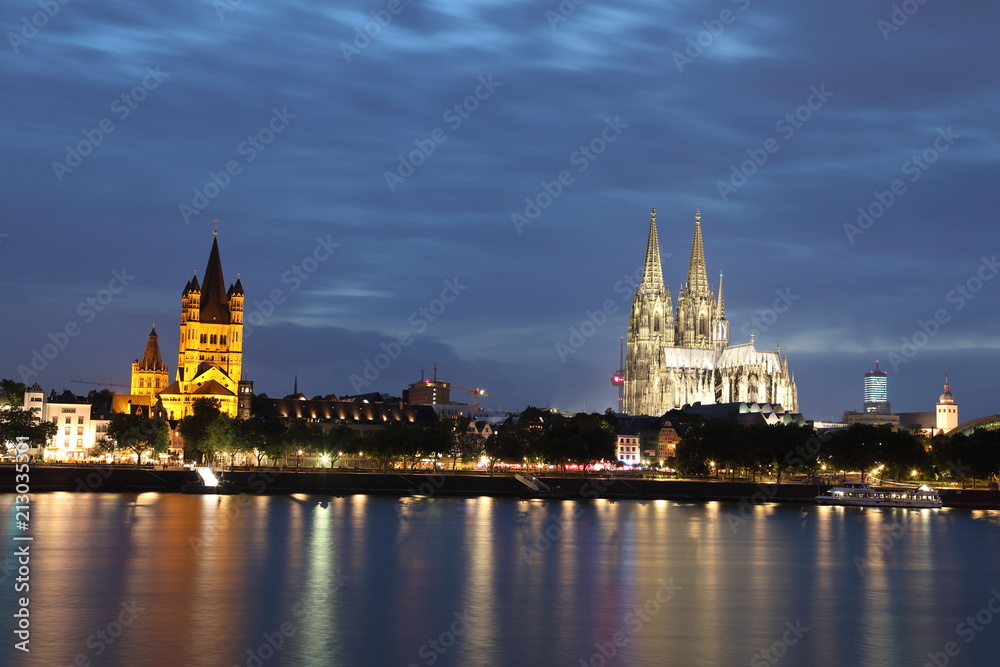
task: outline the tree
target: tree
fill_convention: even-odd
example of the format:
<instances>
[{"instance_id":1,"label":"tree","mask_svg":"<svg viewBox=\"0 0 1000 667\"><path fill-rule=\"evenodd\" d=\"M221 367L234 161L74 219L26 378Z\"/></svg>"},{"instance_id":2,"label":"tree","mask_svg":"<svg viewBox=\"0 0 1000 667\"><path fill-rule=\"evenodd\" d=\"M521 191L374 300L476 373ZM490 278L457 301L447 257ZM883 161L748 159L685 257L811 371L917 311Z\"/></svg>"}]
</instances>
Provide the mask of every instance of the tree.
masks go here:
<instances>
[{"instance_id":1,"label":"tree","mask_svg":"<svg viewBox=\"0 0 1000 667\"><path fill-rule=\"evenodd\" d=\"M407 455L406 445L407 429L401 422L393 422L384 427L367 435L360 444L364 449L364 453L377 464L378 469L386 469L389 463L395 460L400 459Z\"/></svg>"},{"instance_id":2,"label":"tree","mask_svg":"<svg viewBox=\"0 0 1000 667\"><path fill-rule=\"evenodd\" d=\"M203 445L207 451L224 453L230 455L230 466L234 466L234 458L237 453L247 452L251 451L251 445L247 437L247 429L243 425L246 420L238 419L233 419L223 414L208 425Z\"/></svg>"},{"instance_id":3,"label":"tree","mask_svg":"<svg viewBox=\"0 0 1000 667\"><path fill-rule=\"evenodd\" d=\"M475 463L482 451L482 438L476 431L471 420L467 418L460 417L455 420L453 431L454 444L452 450L453 457L452 470L460 458L463 463Z\"/></svg>"},{"instance_id":4,"label":"tree","mask_svg":"<svg viewBox=\"0 0 1000 667\"><path fill-rule=\"evenodd\" d=\"M35 447L44 447L50 438L54 437L57 431L57 427L54 423L47 421L41 421L33 411L16 407L0 410L0 444L13 446L17 441L17 437L26 437L29 444Z\"/></svg>"},{"instance_id":5,"label":"tree","mask_svg":"<svg viewBox=\"0 0 1000 667\"><path fill-rule=\"evenodd\" d=\"M147 450L154 454L165 453L169 448L169 429L164 421L151 419L143 416L125 413L115 413L111 418L108 425L107 434L97 445L103 451L114 452L121 449L131 450L136 456L137 465L142 465L142 456Z\"/></svg>"},{"instance_id":6,"label":"tree","mask_svg":"<svg viewBox=\"0 0 1000 667\"><path fill-rule=\"evenodd\" d=\"M524 460L528 452L528 445L529 437L527 433L528 429L524 424L522 420L516 424L508 423L499 431L491 435L484 444L484 454L487 458L489 472L492 476L496 464L502 461L519 463Z\"/></svg>"},{"instance_id":7,"label":"tree","mask_svg":"<svg viewBox=\"0 0 1000 667\"><path fill-rule=\"evenodd\" d=\"M26 384L10 379L0 379L0 392L5 392L10 402L10 407L22 407L24 395L26 388Z\"/></svg>"},{"instance_id":8,"label":"tree","mask_svg":"<svg viewBox=\"0 0 1000 667\"><path fill-rule=\"evenodd\" d=\"M264 458L268 458L273 464L279 459L283 457L288 448L284 441L285 428L283 423L278 419L265 420L254 418L239 420L237 425L241 432L240 436L246 446L248 451L256 457L257 465L261 466Z\"/></svg>"},{"instance_id":9,"label":"tree","mask_svg":"<svg viewBox=\"0 0 1000 667\"><path fill-rule=\"evenodd\" d=\"M303 419L292 419L286 426L282 439L285 446L286 455L292 451L299 452L305 451L314 452L320 451L324 440L322 429L318 424L311 423Z\"/></svg>"},{"instance_id":10,"label":"tree","mask_svg":"<svg viewBox=\"0 0 1000 667\"><path fill-rule=\"evenodd\" d=\"M192 414L182 419L179 426L179 430L185 445L185 457L190 460L203 461L206 453L211 453L211 449L205 450L205 443L209 425L221 416L219 399L211 398L198 398L192 404Z\"/></svg>"}]
</instances>

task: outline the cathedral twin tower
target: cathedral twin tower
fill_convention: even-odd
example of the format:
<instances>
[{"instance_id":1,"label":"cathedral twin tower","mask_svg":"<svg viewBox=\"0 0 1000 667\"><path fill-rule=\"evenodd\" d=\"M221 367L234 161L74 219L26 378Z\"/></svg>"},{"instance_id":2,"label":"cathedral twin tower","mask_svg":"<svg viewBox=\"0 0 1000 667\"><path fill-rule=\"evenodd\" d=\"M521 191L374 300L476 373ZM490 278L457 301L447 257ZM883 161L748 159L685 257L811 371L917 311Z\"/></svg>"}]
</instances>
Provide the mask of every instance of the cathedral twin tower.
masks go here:
<instances>
[{"instance_id":1,"label":"cathedral twin tower","mask_svg":"<svg viewBox=\"0 0 1000 667\"><path fill-rule=\"evenodd\" d=\"M703 248L700 211L695 216L695 227L687 278L678 295L675 314L669 288L664 284L654 207L652 211L642 281L636 288L628 327L623 409L626 414L658 416L669 410L699 403L703 405L734 402L779 404L788 412L798 412L797 390L785 356L778 351L757 351L752 342L729 346L729 324L726 316L721 273L717 297L708 280Z\"/></svg>"}]
</instances>

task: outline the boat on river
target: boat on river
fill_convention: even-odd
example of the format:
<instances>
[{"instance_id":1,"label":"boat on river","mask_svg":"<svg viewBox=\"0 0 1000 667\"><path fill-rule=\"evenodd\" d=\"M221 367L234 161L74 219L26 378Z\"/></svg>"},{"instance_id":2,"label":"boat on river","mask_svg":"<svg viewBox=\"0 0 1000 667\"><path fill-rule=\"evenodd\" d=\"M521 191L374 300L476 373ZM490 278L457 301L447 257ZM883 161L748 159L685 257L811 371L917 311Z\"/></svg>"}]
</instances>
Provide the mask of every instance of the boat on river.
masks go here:
<instances>
[{"instance_id":1,"label":"boat on river","mask_svg":"<svg viewBox=\"0 0 1000 667\"><path fill-rule=\"evenodd\" d=\"M866 483L845 482L814 498L822 505L930 508L941 508L942 504L938 491L926 485L915 487L879 487Z\"/></svg>"}]
</instances>

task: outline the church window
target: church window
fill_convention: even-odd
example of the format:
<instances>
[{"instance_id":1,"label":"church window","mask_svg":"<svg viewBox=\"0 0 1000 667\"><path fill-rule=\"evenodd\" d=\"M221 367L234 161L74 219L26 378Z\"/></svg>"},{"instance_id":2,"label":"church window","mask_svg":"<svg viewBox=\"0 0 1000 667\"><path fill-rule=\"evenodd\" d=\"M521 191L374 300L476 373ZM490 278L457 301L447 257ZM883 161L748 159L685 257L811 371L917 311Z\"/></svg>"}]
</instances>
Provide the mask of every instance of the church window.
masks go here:
<instances>
[{"instance_id":1,"label":"church window","mask_svg":"<svg viewBox=\"0 0 1000 667\"><path fill-rule=\"evenodd\" d=\"M200 337L200 342L201 344L205 344L207 341L207 335L205 334L201 334Z\"/></svg>"},{"instance_id":2,"label":"church window","mask_svg":"<svg viewBox=\"0 0 1000 667\"><path fill-rule=\"evenodd\" d=\"M658 315L654 317L654 326L653 331L655 332L659 332L660 330L660 319Z\"/></svg>"},{"instance_id":3,"label":"church window","mask_svg":"<svg viewBox=\"0 0 1000 667\"><path fill-rule=\"evenodd\" d=\"M215 334L211 334L210 339L210 344L214 345L217 344L217 335Z\"/></svg>"},{"instance_id":4,"label":"church window","mask_svg":"<svg viewBox=\"0 0 1000 667\"><path fill-rule=\"evenodd\" d=\"M227 343L227 336L225 335L221 335L220 338L220 344L222 345L226 345Z\"/></svg>"}]
</instances>

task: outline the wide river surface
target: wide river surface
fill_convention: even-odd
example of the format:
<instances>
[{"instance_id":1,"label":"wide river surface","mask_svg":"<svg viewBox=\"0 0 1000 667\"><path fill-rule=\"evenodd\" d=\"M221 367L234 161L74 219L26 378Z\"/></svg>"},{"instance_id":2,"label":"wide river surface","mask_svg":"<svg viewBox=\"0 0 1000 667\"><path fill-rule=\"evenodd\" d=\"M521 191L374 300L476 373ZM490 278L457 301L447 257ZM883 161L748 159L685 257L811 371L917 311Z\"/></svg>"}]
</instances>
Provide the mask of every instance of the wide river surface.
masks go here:
<instances>
[{"instance_id":1,"label":"wide river surface","mask_svg":"<svg viewBox=\"0 0 1000 667\"><path fill-rule=\"evenodd\" d=\"M1000 663L1000 511L916 510L658 501L528 501L512 499L294 496L52 493L31 495L28 592L17 592L19 535L12 495L1 495L3 550L0 595L4 612L0 665L400 666L427 665L522 666L687 665L992 666ZM29 597L30 653L15 649L18 598Z\"/></svg>"}]
</instances>

